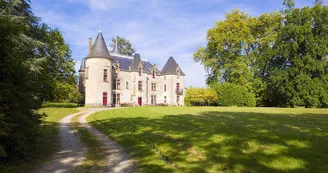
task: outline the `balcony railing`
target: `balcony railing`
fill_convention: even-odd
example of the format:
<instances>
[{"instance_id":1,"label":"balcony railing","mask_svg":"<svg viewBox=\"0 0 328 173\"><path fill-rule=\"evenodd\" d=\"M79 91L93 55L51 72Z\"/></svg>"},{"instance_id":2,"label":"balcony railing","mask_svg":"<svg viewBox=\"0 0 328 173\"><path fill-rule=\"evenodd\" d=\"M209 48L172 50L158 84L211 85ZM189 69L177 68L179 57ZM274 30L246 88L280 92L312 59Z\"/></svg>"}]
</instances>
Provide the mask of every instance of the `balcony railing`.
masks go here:
<instances>
[{"instance_id":1,"label":"balcony railing","mask_svg":"<svg viewBox=\"0 0 328 173\"><path fill-rule=\"evenodd\" d=\"M178 89L177 87L176 92L176 94L181 95L183 94L183 89Z\"/></svg>"}]
</instances>

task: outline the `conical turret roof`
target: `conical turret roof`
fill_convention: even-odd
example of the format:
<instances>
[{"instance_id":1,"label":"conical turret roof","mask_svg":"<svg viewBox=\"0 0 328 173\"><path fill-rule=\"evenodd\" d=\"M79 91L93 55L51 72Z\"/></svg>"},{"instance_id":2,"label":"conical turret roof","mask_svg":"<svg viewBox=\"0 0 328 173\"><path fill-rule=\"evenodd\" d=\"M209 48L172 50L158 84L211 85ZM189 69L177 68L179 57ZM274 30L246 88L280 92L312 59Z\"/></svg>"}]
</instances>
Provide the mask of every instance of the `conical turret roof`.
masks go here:
<instances>
[{"instance_id":1,"label":"conical turret roof","mask_svg":"<svg viewBox=\"0 0 328 173\"><path fill-rule=\"evenodd\" d=\"M82 58L81 65L79 71L80 72L84 72L85 70L85 58Z\"/></svg>"},{"instance_id":2,"label":"conical turret roof","mask_svg":"<svg viewBox=\"0 0 328 173\"><path fill-rule=\"evenodd\" d=\"M106 45L106 43L104 39L101 30L98 34L98 35L92 47L90 52L87 57L88 58L102 57L103 58L111 58L110 54L109 53L108 49Z\"/></svg>"},{"instance_id":3,"label":"conical turret roof","mask_svg":"<svg viewBox=\"0 0 328 173\"><path fill-rule=\"evenodd\" d=\"M170 57L164 66L161 72L161 75L173 75L177 74L177 67L180 71L180 75L184 75L183 76L185 75L182 71L179 66L176 62L173 57Z\"/></svg>"}]
</instances>

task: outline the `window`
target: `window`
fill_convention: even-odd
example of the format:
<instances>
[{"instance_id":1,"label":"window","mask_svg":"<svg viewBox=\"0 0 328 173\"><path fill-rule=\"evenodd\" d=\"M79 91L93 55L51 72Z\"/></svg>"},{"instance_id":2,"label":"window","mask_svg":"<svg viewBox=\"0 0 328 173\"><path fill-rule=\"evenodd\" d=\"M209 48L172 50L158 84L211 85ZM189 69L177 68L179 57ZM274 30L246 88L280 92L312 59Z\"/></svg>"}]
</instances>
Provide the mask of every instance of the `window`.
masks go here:
<instances>
[{"instance_id":1,"label":"window","mask_svg":"<svg viewBox=\"0 0 328 173\"><path fill-rule=\"evenodd\" d=\"M104 69L103 80L104 82L108 82L108 76L107 69Z\"/></svg>"},{"instance_id":2,"label":"window","mask_svg":"<svg viewBox=\"0 0 328 173\"><path fill-rule=\"evenodd\" d=\"M120 94L113 94L113 105L120 104Z\"/></svg>"},{"instance_id":3,"label":"window","mask_svg":"<svg viewBox=\"0 0 328 173\"><path fill-rule=\"evenodd\" d=\"M181 78L180 77L180 71L181 70L177 69L177 79Z\"/></svg>"},{"instance_id":4,"label":"window","mask_svg":"<svg viewBox=\"0 0 328 173\"><path fill-rule=\"evenodd\" d=\"M179 107L180 105L180 96L177 96L177 101L176 101Z\"/></svg>"},{"instance_id":5,"label":"window","mask_svg":"<svg viewBox=\"0 0 328 173\"><path fill-rule=\"evenodd\" d=\"M164 80L166 80L166 76L164 76Z\"/></svg>"},{"instance_id":6,"label":"window","mask_svg":"<svg viewBox=\"0 0 328 173\"><path fill-rule=\"evenodd\" d=\"M167 98L168 97L164 96L164 104L168 103L167 102Z\"/></svg>"},{"instance_id":7,"label":"window","mask_svg":"<svg viewBox=\"0 0 328 173\"><path fill-rule=\"evenodd\" d=\"M138 91L142 91L142 81L138 81Z\"/></svg>"},{"instance_id":8,"label":"window","mask_svg":"<svg viewBox=\"0 0 328 173\"><path fill-rule=\"evenodd\" d=\"M180 87L180 85L181 84L177 83L176 86L177 91L179 91Z\"/></svg>"},{"instance_id":9,"label":"window","mask_svg":"<svg viewBox=\"0 0 328 173\"><path fill-rule=\"evenodd\" d=\"M117 79L117 89L119 90L121 88L120 85L120 79Z\"/></svg>"},{"instance_id":10,"label":"window","mask_svg":"<svg viewBox=\"0 0 328 173\"><path fill-rule=\"evenodd\" d=\"M166 92L166 85L164 85L164 92Z\"/></svg>"},{"instance_id":11,"label":"window","mask_svg":"<svg viewBox=\"0 0 328 173\"><path fill-rule=\"evenodd\" d=\"M153 71L152 74L153 79L155 79L155 71Z\"/></svg>"},{"instance_id":12,"label":"window","mask_svg":"<svg viewBox=\"0 0 328 173\"><path fill-rule=\"evenodd\" d=\"M151 95L151 104L154 105L156 104L156 95Z\"/></svg>"},{"instance_id":13,"label":"window","mask_svg":"<svg viewBox=\"0 0 328 173\"><path fill-rule=\"evenodd\" d=\"M116 81L118 80L114 79L113 81L113 85L112 88L115 89L116 89Z\"/></svg>"},{"instance_id":14,"label":"window","mask_svg":"<svg viewBox=\"0 0 328 173\"><path fill-rule=\"evenodd\" d=\"M156 83L151 83L151 91L156 91Z\"/></svg>"},{"instance_id":15,"label":"window","mask_svg":"<svg viewBox=\"0 0 328 173\"><path fill-rule=\"evenodd\" d=\"M120 79L114 79L113 82L113 89L120 90Z\"/></svg>"},{"instance_id":16,"label":"window","mask_svg":"<svg viewBox=\"0 0 328 173\"><path fill-rule=\"evenodd\" d=\"M130 83L126 82L126 89L129 89L129 84Z\"/></svg>"},{"instance_id":17,"label":"window","mask_svg":"<svg viewBox=\"0 0 328 173\"><path fill-rule=\"evenodd\" d=\"M139 76L142 76L142 68L139 68Z\"/></svg>"}]
</instances>

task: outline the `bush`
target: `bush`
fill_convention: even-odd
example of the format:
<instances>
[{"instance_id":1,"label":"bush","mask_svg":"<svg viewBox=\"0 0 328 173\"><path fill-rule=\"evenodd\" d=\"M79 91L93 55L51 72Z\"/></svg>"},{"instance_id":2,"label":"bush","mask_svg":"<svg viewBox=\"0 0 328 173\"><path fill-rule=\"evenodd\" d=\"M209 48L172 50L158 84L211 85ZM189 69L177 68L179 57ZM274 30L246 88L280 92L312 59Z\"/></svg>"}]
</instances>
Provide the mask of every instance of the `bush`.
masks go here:
<instances>
[{"instance_id":1,"label":"bush","mask_svg":"<svg viewBox=\"0 0 328 173\"><path fill-rule=\"evenodd\" d=\"M160 106L167 107L169 105L166 103L158 103L160 104L156 104L156 106Z\"/></svg>"},{"instance_id":2,"label":"bush","mask_svg":"<svg viewBox=\"0 0 328 173\"><path fill-rule=\"evenodd\" d=\"M132 103L122 103L121 102L120 107L131 107L135 106L135 103L131 102Z\"/></svg>"},{"instance_id":3,"label":"bush","mask_svg":"<svg viewBox=\"0 0 328 173\"><path fill-rule=\"evenodd\" d=\"M256 102L255 95L251 92L249 92L247 88L243 86L238 85L226 82L225 83L213 85L212 88L214 89L218 96L218 105L223 106L241 106L254 107L256 106Z\"/></svg>"},{"instance_id":4,"label":"bush","mask_svg":"<svg viewBox=\"0 0 328 173\"><path fill-rule=\"evenodd\" d=\"M217 100L218 102L217 95L213 89L209 88L193 88L191 87L186 90L185 100L184 101L186 106L217 106Z\"/></svg>"}]
</instances>

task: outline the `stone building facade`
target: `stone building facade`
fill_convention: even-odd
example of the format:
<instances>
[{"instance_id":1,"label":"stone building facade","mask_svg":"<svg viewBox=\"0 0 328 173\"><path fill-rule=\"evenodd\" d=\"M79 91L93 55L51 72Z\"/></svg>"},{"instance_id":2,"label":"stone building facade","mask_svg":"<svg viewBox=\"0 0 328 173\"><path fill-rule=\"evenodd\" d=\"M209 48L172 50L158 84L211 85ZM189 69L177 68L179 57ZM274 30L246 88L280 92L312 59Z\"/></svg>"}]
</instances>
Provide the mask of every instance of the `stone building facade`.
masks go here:
<instances>
[{"instance_id":1,"label":"stone building facade","mask_svg":"<svg viewBox=\"0 0 328 173\"><path fill-rule=\"evenodd\" d=\"M109 52L105 41L101 32L99 32L95 41L92 45L92 38L89 39L89 51L88 56L82 59L81 66L79 72L80 77L79 84L79 89L83 96L83 99L86 106L120 106L125 104L130 105L154 105L161 104L183 106L184 104L184 79L185 75L172 56L167 61L162 70L159 70L157 65L152 64L146 60L142 59L139 54L134 54L134 56L127 56L119 53L119 48L116 44L111 52Z\"/></svg>"}]
</instances>

